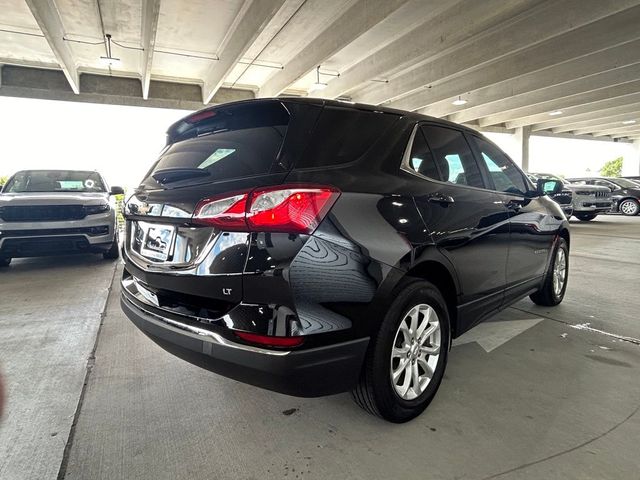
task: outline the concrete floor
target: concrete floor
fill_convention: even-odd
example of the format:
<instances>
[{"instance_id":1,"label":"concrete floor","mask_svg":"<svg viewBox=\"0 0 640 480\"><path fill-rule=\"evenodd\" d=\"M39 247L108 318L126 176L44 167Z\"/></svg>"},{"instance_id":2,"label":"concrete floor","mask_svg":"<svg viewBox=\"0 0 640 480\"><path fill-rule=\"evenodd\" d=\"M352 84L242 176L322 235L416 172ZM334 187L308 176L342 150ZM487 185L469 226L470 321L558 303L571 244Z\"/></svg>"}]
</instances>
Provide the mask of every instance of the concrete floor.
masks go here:
<instances>
[{"instance_id":1,"label":"concrete floor","mask_svg":"<svg viewBox=\"0 0 640 480\"><path fill-rule=\"evenodd\" d=\"M570 283L565 301L557 308L540 308L525 299L456 341L444 381L434 402L422 416L406 425L392 425L365 414L353 404L348 394L316 399L299 399L264 391L217 376L168 355L136 330L118 309L118 285L107 295L114 267L92 258L18 261L0 276L0 362L10 386L9 412L0 428L0 479L56 478L77 479L296 479L386 479L390 478L479 479L640 479L640 384L637 374L640 363L640 300L637 294L640 275L640 219L609 216L587 223L573 223ZM61 459L106 299L106 313L70 445ZM41 293L35 300L24 292L25 284Z\"/></svg>"}]
</instances>

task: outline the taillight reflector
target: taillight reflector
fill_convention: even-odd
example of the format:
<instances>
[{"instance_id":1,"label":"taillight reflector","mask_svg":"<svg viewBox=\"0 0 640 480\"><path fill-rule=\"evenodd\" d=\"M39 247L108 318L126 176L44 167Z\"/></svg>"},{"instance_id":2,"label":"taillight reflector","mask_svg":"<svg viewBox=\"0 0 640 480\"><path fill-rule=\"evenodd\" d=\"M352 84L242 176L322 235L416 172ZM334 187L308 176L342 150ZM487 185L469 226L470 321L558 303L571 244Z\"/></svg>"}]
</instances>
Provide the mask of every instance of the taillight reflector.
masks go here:
<instances>
[{"instance_id":1,"label":"taillight reflector","mask_svg":"<svg viewBox=\"0 0 640 480\"><path fill-rule=\"evenodd\" d=\"M280 337L260 335L246 332L234 332L238 337L247 342L265 346L278 347L295 347L301 345L304 341L304 337Z\"/></svg>"},{"instance_id":2,"label":"taillight reflector","mask_svg":"<svg viewBox=\"0 0 640 480\"><path fill-rule=\"evenodd\" d=\"M195 222L217 226L223 229L234 230L260 231L309 234L314 231L338 198L340 192L333 187L319 186L286 185L282 186L256 189L250 192L243 192L223 197L215 197L202 200L196 208L193 219Z\"/></svg>"}]
</instances>

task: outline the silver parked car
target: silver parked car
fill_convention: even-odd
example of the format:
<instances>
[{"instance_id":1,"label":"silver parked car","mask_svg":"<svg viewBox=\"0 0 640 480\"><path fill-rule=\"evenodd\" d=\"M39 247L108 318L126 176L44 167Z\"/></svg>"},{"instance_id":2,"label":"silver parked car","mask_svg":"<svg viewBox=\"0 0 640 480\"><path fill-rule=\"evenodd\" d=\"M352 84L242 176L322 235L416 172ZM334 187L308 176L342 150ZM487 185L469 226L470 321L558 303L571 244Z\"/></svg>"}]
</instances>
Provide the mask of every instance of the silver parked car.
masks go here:
<instances>
[{"instance_id":1,"label":"silver parked car","mask_svg":"<svg viewBox=\"0 0 640 480\"><path fill-rule=\"evenodd\" d=\"M613 201L610 189L602 186L572 183L570 180L564 179L555 175L546 173L533 173L529 175L536 179L538 178L558 180L564 182L564 190L557 196L560 198L553 198L559 203L567 203L569 197L571 200L571 207L573 216L582 221L589 221L594 219L599 214L610 212L613 207ZM565 194L565 192L571 192L571 197ZM563 210L567 213L563 205ZM570 213L567 218L571 217Z\"/></svg>"},{"instance_id":2,"label":"silver parked car","mask_svg":"<svg viewBox=\"0 0 640 480\"><path fill-rule=\"evenodd\" d=\"M100 253L107 259L116 259L119 255L117 221L113 195L125 193L121 187L108 188L102 177L95 171L49 170L24 170L13 175L0 192L0 267L9 265L12 258L74 253Z\"/></svg>"}]
</instances>

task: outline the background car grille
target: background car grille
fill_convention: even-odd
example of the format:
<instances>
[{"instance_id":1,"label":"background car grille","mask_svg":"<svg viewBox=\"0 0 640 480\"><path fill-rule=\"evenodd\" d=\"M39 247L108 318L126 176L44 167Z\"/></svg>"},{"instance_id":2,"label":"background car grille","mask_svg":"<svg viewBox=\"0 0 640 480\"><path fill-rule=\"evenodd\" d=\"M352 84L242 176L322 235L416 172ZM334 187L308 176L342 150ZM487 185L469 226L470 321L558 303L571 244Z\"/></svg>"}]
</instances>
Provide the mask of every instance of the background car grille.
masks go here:
<instances>
[{"instance_id":1,"label":"background car grille","mask_svg":"<svg viewBox=\"0 0 640 480\"><path fill-rule=\"evenodd\" d=\"M596 191L595 194L596 197L599 198L605 198L610 196L609 192L603 191Z\"/></svg>"},{"instance_id":2,"label":"background car grille","mask_svg":"<svg viewBox=\"0 0 640 480\"><path fill-rule=\"evenodd\" d=\"M572 194L571 192L564 191L557 194L553 195L552 194L552 199L555 201L559 204L564 205L568 205L572 203Z\"/></svg>"},{"instance_id":3,"label":"background car grille","mask_svg":"<svg viewBox=\"0 0 640 480\"><path fill-rule=\"evenodd\" d=\"M86 215L82 205L41 205L36 206L7 206L0 208L0 216L4 221L11 222L50 221L76 220L84 218Z\"/></svg>"}]
</instances>

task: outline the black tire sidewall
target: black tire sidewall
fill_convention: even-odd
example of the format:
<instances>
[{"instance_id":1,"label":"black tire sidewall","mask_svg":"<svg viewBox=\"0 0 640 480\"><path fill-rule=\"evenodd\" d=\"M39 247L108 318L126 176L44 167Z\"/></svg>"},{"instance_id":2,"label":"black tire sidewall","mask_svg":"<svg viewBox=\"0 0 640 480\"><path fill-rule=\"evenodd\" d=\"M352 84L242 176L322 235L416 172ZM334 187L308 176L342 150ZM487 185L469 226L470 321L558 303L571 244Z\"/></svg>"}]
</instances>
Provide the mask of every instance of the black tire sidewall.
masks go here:
<instances>
[{"instance_id":1,"label":"black tire sidewall","mask_svg":"<svg viewBox=\"0 0 640 480\"><path fill-rule=\"evenodd\" d=\"M443 378L446 365L451 338L450 320L446 304L442 296L435 286L425 281L414 281L407 284L393 302L382 323L373 352L372 365L372 371L374 391L379 409L383 417L395 422L402 422L410 420L421 413L428 405L435 395ZM390 360L392 347L399 324L411 308L419 304L427 304L435 310L439 318L441 331L441 347L440 354L433 378L423 393L416 399L409 401L400 398L396 393L392 385L390 377Z\"/></svg>"}]
</instances>

